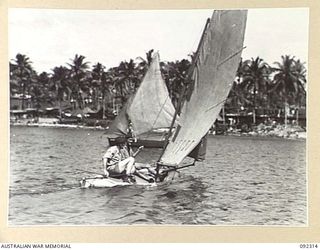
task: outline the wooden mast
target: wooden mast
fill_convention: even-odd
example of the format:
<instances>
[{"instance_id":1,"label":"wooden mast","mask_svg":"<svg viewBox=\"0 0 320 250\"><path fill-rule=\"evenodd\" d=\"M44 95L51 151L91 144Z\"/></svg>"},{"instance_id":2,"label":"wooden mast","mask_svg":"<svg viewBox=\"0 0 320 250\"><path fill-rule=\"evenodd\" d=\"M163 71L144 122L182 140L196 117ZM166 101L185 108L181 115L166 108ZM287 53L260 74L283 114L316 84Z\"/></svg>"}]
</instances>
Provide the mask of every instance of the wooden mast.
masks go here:
<instances>
[{"instance_id":1,"label":"wooden mast","mask_svg":"<svg viewBox=\"0 0 320 250\"><path fill-rule=\"evenodd\" d=\"M157 162L156 177L157 178L159 174L159 170L162 165L160 164L160 160L164 153L166 149L169 142L169 140L172 134L173 127L175 123L178 113L180 113L184 99L186 90L186 86L184 84L183 86L180 97L179 96L178 106L173 117L170 128L165 140L164 146L161 154ZM196 53L191 66L190 67L188 74L188 78L191 82L192 78L192 75L200 54L200 49L203 43L204 36L208 26L210 22L210 18L207 19L207 20L199 42Z\"/></svg>"}]
</instances>

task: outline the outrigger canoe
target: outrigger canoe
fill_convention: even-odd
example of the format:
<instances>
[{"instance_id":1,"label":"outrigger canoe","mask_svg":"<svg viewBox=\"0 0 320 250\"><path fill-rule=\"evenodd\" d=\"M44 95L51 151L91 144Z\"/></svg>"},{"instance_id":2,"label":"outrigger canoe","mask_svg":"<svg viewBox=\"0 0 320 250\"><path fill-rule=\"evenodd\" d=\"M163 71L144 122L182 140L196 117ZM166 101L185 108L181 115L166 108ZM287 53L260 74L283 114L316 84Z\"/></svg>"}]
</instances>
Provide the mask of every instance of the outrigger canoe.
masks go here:
<instances>
[{"instance_id":1,"label":"outrigger canoe","mask_svg":"<svg viewBox=\"0 0 320 250\"><path fill-rule=\"evenodd\" d=\"M120 178L104 177L85 178L81 180L82 187L110 187L118 185L145 185L151 185L172 179L174 175L179 169L195 165L195 161L201 161L205 159L206 147L206 135L218 117L222 107L227 99L241 59L241 52L245 47L243 46L247 15L247 10L218 10L213 13L212 18L207 21L188 75L190 82L187 86L182 88L178 106L171 121L170 128L165 140L165 144L161 155L153 168L148 170L143 175L142 170L137 171L136 182L132 183L124 181ZM190 164L185 164L186 157L194 158L194 162ZM139 105L131 107L134 112L141 112ZM141 125L133 129L136 132L145 127L142 123ZM133 117L131 121L134 126L138 126ZM179 122L175 121L179 113ZM149 113L153 112L151 109Z\"/></svg>"}]
</instances>

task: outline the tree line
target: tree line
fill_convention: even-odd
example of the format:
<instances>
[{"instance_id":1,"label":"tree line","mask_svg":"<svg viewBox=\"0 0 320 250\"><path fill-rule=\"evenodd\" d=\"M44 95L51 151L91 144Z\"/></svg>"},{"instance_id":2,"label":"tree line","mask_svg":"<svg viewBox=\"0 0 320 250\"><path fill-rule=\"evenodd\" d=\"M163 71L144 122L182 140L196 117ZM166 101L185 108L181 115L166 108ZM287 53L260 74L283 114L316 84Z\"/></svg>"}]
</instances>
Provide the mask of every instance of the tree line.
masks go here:
<instances>
[{"instance_id":1,"label":"tree line","mask_svg":"<svg viewBox=\"0 0 320 250\"><path fill-rule=\"evenodd\" d=\"M61 107L61 103L73 103L73 108L82 109L89 107L94 110L102 110L104 119L110 110L110 105L116 98L122 106L139 86L152 59L153 50L149 50L145 56L120 62L118 66L107 69L99 62L90 67L89 63L83 55L75 55L66 65L56 66L49 72L43 72L39 74L34 70L31 60L27 55L19 54L10 62L10 96L22 96L22 109L25 109L24 97L30 96L33 108L40 109L44 106ZM237 74L225 105L225 109L247 109L254 112L258 109L283 109L288 106L299 108L306 106L306 71L305 64L293 56L284 55L279 62L275 62L271 65L259 57L241 61L237 70ZM167 86L173 104L177 106L178 101L182 87L189 83L189 69L192 63L192 55L189 59L185 59L160 63L162 74Z\"/></svg>"}]
</instances>

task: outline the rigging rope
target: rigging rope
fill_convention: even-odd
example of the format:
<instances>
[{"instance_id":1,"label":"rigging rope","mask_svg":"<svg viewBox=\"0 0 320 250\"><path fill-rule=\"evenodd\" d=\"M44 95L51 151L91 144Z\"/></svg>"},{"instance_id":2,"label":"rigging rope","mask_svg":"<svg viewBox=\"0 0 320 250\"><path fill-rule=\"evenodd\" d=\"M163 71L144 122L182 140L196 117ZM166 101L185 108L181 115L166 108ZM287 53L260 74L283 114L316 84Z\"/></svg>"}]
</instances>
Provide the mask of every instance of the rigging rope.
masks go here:
<instances>
[{"instance_id":1,"label":"rigging rope","mask_svg":"<svg viewBox=\"0 0 320 250\"><path fill-rule=\"evenodd\" d=\"M228 98L225 99L217 103L211 107L204 111L207 112L216 107L222 103L224 103Z\"/></svg>"},{"instance_id":2,"label":"rigging rope","mask_svg":"<svg viewBox=\"0 0 320 250\"><path fill-rule=\"evenodd\" d=\"M147 133L147 137L145 138L148 138L150 134L151 131L153 130L154 126L158 119L164 107L164 106L166 103L169 97L169 95L168 95L165 100L162 106L161 107L161 108L158 113L156 118L153 123L151 127L151 130Z\"/></svg>"}]
</instances>

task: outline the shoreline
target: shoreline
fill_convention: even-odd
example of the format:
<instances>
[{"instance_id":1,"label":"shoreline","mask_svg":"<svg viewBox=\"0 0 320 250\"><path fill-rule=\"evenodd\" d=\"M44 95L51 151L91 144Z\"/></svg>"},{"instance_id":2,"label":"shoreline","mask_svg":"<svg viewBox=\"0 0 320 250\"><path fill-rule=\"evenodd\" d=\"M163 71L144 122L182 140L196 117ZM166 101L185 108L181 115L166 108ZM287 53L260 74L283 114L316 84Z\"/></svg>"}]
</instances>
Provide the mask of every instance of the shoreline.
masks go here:
<instances>
[{"instance_id":1,"label":"shoreline","mask_svg":"<svg viewBox=\"0 0 320 250\"><path fill-rule=\"evenodd\" d=\"M297 134L292 135L288 136L286 136L266 134L263 135L259 134L241 133L229 133L225 135L220 135L223 136L229 136L247 138L254 138L277 139L296 140L305 140L307 139L306 132L300 132Z\"/></svg>"},{"instance_id":2,"label":"shoreline","mask_svg":"<svg viewBox=\"0 0 320 250\"><path fill-rule=\"evenodd\" d=\"M44 124L34 123L25 124L23 123L10 123L10 126L25 127L38 127L57 128L62 128L79 129L98 130L105 130L107 129L101 126L90 126L74 124L48 124L42 123Z\"/></svg>"},{"instance_id":3,"label":"shoreline","mask_svg":"<svg viewBox=\"0 0 320 250\"><path fill-rule=\"evenodd\" d=\"M270 138L295 139L301 139L306 140L307 136L307 132L302 130L300 127L296 127L290 126L284 129L284 125L278 125L275 129L266 128L268 129L262 129L257 126L258 128L253 131L249 132L233 131L227 131L226 134L221 135L217 135L214 133L209 133L209 135L220 136L228 136L254 138ZM27 124L23 123L10 123L10 126L23 127L37 127L54 128L58 128L77 129L92 130L107 131L107 128L100 126L91 126L76 124L61 124L31 123Z\"/></svg>"},{"instance_id":4,"label":"shoreline","mask_svg":"<svg viewBox=\"0 0 320 250\"><path fill-rule=\"evenodd\" d=\"M240 129L236 130L230 129L226 132L228 136L229 135L248 137L263 137L291 139L306 139L307 137L307 130L297 125L288 124L287 126L283 125L284 124L272 125L259 124L259 125L252 127L254 128L250 131L241 131Z\"/></svg>"}]
</instances>

